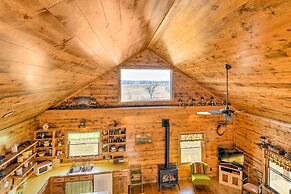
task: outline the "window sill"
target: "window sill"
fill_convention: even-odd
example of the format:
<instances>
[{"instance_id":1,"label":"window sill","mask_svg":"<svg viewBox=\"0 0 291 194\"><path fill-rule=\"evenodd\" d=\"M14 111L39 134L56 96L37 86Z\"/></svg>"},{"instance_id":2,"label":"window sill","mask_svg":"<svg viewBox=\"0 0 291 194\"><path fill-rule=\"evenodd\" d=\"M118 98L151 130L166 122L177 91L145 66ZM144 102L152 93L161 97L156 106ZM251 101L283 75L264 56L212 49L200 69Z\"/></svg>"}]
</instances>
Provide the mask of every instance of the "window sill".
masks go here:
<instances>
[{"instance_id":1,"label":"window sill","mask_svg":"<svg viewBox=\"0 0 291 194\"><path fill-rule=\"evenodd\" d=\"M189 163L179 163L179 166L183 167L188 166L190 167L190 163L192 162L187 162Z\"/></svg>"}]
</instances>

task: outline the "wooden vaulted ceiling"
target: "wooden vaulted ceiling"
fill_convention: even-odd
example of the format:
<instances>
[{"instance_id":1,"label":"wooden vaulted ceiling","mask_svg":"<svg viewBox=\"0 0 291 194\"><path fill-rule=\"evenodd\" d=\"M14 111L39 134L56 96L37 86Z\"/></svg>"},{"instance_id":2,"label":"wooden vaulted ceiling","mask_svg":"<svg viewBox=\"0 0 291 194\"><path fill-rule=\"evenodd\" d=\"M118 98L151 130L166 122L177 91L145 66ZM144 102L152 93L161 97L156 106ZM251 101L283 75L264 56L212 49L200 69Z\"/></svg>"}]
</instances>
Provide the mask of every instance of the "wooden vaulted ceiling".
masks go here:
<instances>
[{"instance_id":1,"label":"wooden vaulted ceiling","mask_svg":"<svg viewBox=\"0 0 291 194\"><path fill-rule=\"evenodd\" d=\"M109 70L140 51L145 49L172 5L174 1L138 0L140 1L98 0L0 0L0 7L0 78L1 82L0 89L0 116L15 110L13 115L5 118L1 118L0 129L33 117L82 88Z\"/></svg>"},{"instance_id":2,"label":"wooden vaulted ceiling","mask_svg":"<svg viewBox=\"0 0 291 194\"><path fill-rule=\"evenodd\" d=\"M173 64L192 78L218 96L224 96L225 86L225 73L224 64L228 63L232 65L230 72L230 101L236 108L244 110L248 112L266 117L291 123L291 10L291 0L244 0L222 1L213 0L185 1L181 1L176 1L164 21L151 41L149 46L154 52Z\"/></svg>"},{"instance_id":3,"label":"wooden vaulted ceiling","mask_svg":"<svg viewBox=\"0 0 291 194\"><path fill-rule=\"evenodd\" d=\"M230 100L233 105L248 112L291 123L291 97L290 93L291 83L290 47L291 21L291 1L281 0L237 0L227 1L205 0L72 0L0 0L0 117L10 112L15 111L11 116L1 119L0 130L17 123L33 117L77 91L100 76L140 51L148 48L171 63L218 96L223 96L225 88L225 76L224 63L232 64L230 79Z\"/></svg>"}]
</instances>

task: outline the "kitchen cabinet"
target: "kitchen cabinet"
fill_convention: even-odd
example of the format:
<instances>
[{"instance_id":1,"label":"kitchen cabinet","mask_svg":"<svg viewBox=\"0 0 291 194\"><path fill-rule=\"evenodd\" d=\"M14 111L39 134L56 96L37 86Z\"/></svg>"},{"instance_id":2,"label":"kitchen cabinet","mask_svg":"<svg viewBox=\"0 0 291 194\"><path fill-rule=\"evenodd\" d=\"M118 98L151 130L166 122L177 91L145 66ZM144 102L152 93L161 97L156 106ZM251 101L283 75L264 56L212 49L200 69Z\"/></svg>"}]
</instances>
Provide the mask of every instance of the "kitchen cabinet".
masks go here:
<instances>
[{"instance_id":1,"label":"kitchen cabinet","mask_svg":"<svg viewBox=\"0 0 291 194\"><path fill-rule=\"evenodd\" d=\"M65 182L75 182L80 180L80 176L69 176L65 177Z\"/></svg>"},{"instance_id":2,"label":"kitchen cabinet","mask_svg":"<svg viewBox=\"0 0 291 194\"><path fill-rule=\"evenodd\" d=\"M65 178L63 177L52 177L54 178L50 178L50 193L55 194L55 193L58 194L65 194Z\"/></svg>"},{"instance_id":3,"label":"kitchen cabinet","mask_svg":"<svg viewBox=\"0 0 291 194\"><path fill-rule=\"evenodd\" d=\"M93 180L93 175L81 175L79 178L80 181L91 180Z\"/></svg>"},{"instance_id":4,"label":"kitchen cabinet","mask_svg":"<svg viewBox=\"0 0 291 194\"><path fill-rule=\"evenodd\" d=\"M50 194L51 193L50 190L50 185L49 184L50 180L48 180L42 187L38 193L36 194Z\"/></svg>"},{"instance_id":5,"label":"kitchen cabinet","mask_svg":"<svg viewBox=\"0 0 291 194\"><path fill-rule=\"evenodd\" d=\"M51 193L53 194L57 193L55 194L65 194L65 187L64 183L53 183L52 186Z\"/></svg>"},{"instance_id":6,"label":"kitchen cabinet","mask_svg":"<svg viewBox=\"0 0 291 194\"><path fill-rule=\"evenodd\" d=\"M113 175L113 194L127 194L128 192L128 172L126 171L122 172L114 172Z\"/></svg>"}]
</instances>

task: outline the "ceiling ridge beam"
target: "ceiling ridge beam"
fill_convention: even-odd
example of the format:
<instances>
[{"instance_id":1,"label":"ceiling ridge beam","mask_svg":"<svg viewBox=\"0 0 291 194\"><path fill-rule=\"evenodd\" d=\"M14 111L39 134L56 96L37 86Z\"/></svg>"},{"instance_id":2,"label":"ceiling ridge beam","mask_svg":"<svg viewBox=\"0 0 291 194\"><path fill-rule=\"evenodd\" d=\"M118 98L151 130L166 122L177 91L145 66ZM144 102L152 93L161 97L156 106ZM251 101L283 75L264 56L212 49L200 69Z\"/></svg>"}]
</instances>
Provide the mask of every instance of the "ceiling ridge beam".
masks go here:
<instances>
[{"instance_id":1,"label":"ceiling ridge beam","mask_svg":"<svg viewBox=\"0 0 291 194\"><path fill-rule=\"evenodd\" d=\"M160 28L165 19L169 14L172 9L174 4L175 4L176 0L174 0L171 6L163 18L158 26L149 40L146 46L146 49L149 49L149 46L153 38L156 34L157 32Z\"/></svg>"}]
</instances>

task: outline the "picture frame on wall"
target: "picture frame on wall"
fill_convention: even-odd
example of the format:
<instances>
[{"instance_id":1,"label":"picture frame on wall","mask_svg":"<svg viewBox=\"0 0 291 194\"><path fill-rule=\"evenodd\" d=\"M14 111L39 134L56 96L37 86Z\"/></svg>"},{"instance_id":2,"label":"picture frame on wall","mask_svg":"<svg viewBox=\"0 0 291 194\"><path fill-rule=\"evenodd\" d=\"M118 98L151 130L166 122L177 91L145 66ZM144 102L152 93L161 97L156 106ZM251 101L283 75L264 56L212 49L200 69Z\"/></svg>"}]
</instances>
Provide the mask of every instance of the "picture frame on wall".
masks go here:
<instances>
[{"instance_id":1,"label":"picture frame on wall","mask_svg":"<svg viewBox=\"0 0 291 194\"><path fill-rule=\"evenodd\" d=\"M135 140L136 144L151 144L152 142L152 134L150 133L139 133L141 134L136 134Z\"/></svg>"}]
</instances>

